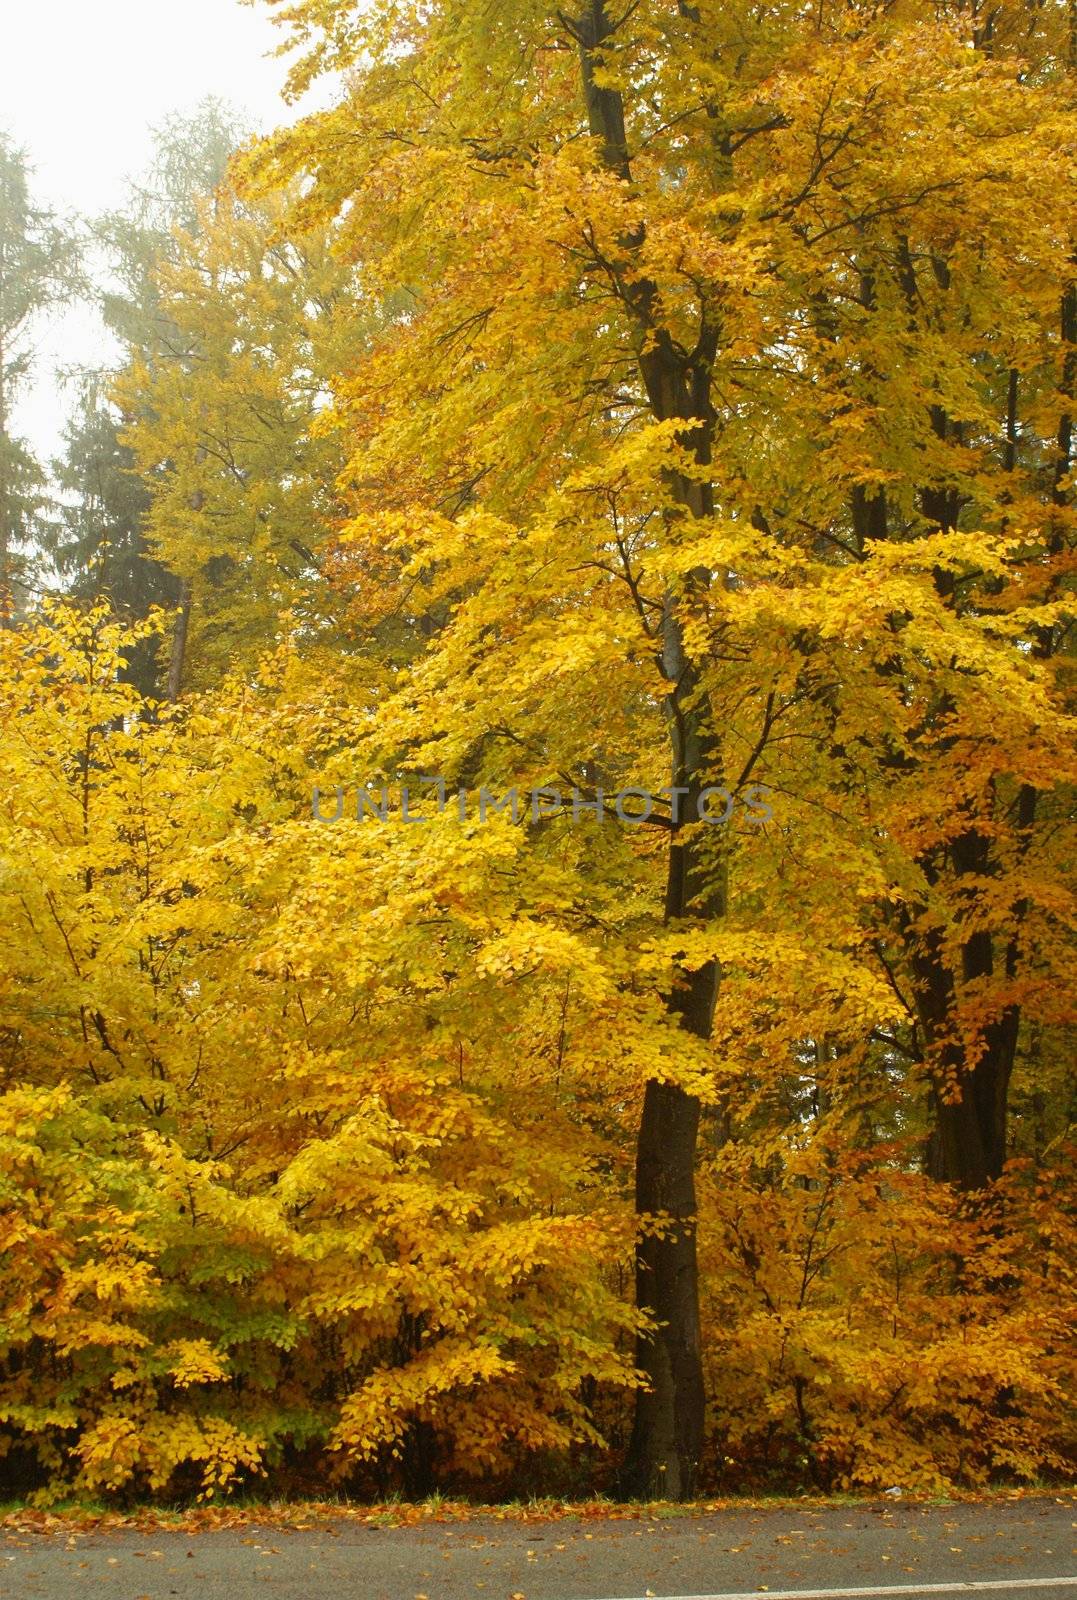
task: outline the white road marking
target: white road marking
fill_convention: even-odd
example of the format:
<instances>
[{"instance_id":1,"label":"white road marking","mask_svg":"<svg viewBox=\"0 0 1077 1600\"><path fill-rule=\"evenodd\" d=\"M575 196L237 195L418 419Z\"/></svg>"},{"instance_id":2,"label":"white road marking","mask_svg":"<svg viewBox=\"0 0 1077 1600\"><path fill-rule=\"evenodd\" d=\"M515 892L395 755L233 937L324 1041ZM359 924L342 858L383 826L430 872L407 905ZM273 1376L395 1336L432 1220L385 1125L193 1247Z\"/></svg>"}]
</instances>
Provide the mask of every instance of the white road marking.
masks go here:
<instances>
[{"instance_id":1,"label":"white road marking","mask_svg":"<svg viewBox=\"0 0 1077 1600\"><path fill-rule=\"evenodd\" d=\"M878 1597L963 1594L977 1592L1026 1590L1037 1588L1073 1588L1077 1593L1077 1576L913 1584L879 1587L778 1590L759 1589L718 1594L666 1597L666 1600L874 1600ZM626 1600L643 1600L643 1597L626 1597Z\"/></svg>"}]
</instances>

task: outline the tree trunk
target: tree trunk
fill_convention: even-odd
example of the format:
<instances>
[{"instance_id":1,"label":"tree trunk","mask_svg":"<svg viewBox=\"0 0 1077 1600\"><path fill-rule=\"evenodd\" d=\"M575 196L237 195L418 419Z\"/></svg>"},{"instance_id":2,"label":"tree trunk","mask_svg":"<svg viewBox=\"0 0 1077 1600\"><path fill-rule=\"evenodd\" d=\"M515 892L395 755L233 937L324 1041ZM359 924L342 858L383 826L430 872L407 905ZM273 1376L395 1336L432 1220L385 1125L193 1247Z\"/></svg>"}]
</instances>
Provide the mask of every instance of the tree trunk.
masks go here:
<instances>
[{"instance_id":1,"label":"tree trunk","mask_svg":"<svg viewBox=\"0 0 1077 1600\"><path fill-rule=\"evenodd\" d=\"M619 1483L623 1495L687 1499L695 1493L704 1434L704 1400L697 1263L695 1169L701 1102L676 1085L652 1080L646 1084L637 1147L635 1202L640 1231L636 1252L636 1300L651 1326L637 1341L636 1360L647 1386L638 1392L632 1436ZM662 660L672 761L673 829L667 874L666 919L673 922L688 915L715 916L725 914L725 883L709 881L700 861L697 841L681 830L696 821L698 798L717 767L717 750L707 728L706 711L693 704L698 678L685 650L682 623L672 596L666 596L662 630ZM718 336L703 317L697 349L689 356L680 351L656 318L657 287L644 277L624 275L620 294L636 319L638 368L653 415L660 420L685 418L684 440L700 465L709 464L711 445L711 372ZM622 93L596 83L603 45L615 30L603 0L591 0L573 26L580 49L582 85L590 131L601 143L604 165L625 182L632 181ZM704 1040L711 1035L718 985L718 965L710 961L675 988L667 1003L687 1031ZM706 517L714 511L710 486L677 476L670 479L676 501L688 517ZM621 242L631 256L643 242L642 232ZM689 583L706 586L710 573L689 573ZM666 1221L660 1232L649 1221L660 1213Z\"/></svg>"},{"instance_id":2,"label":"tree trunk","mask_svg":"<svg viewBox=\"0 0 1077 1600\"><path fill-rule=\"evenodd\" d=\"M167 686L167 697L169 702L174 704L179 700L182 690L187 649L191 608L191 595L189 586L185 581L182 586L180 608L177 617L172 643Z\"/></svg>"},{"instance_id":3,"label":"tree trunk","mask_svg":"<svg viewBox=\"0 0 1077 1600\"><path fill-rule=\"evenodd\" d=\"M631 1440L620 1489L629 1498L686 1499L694 1494L703 1439L704 1399L698 1295L694 1173L700 1102L675 1085L652 1081L647 1084L638 1141L636 1179L636 1208L640 1217L665 1212L677 1219L671 1231L659 1237L648 1232L638 1243L636 1255L636 1304L661 1323L653 1336L641 1336L637 1344L636 1362L647 1375L648 1388L638 1394Z\"/></svg>"},{"instance_id":4,"label":"tree trunk","mask_svg":"<svg viewBox=\"0 0 1077 1600\"><path fill-rule=\"evenodd\" d=\"M192 601L191 585L187 579L182 579L180 587L180 606L173 637L167 685L167 697L169 702L175 704L179 699L182 691L186 662ZM190 496L190 506L193 513L200 514L204 507L204 493L199 488ZM196 463L204 462L206 451L200 445L195 454Z\"/></svg>"}]
</instances>

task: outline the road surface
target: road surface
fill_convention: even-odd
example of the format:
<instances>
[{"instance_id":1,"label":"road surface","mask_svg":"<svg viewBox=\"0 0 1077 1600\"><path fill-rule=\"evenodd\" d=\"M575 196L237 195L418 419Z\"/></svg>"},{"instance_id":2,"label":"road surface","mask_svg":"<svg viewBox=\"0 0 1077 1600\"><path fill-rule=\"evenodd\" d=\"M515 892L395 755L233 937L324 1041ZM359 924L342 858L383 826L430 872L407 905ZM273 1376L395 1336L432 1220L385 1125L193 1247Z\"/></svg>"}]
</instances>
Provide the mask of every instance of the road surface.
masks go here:
<instances>
[{"instance_id":1,"label":"road surface","mask_svg":"<svg viewBox=\"0 0 1077 1600\"><path fill-rule=\"evenodd\" d=\"M984 1600L1077 1600L1077 1504L1045 1498L983 1505L921 1506L890 1502L874 1505L725 1511L660 1518L527 1522L487 1519L391 1529L345 1520L296 1529L251 1525L236 1530L188 1533L161 1530L84 1535L5 1532L0 1536L0 1595L5 1600L334 1600L642 1600L651 1595L670 1600L722 1600L765 1592L771 1600L811 1596L815 1600L917 1600L930 1595L981 1594Z\"/></svg>"}]
</instances>

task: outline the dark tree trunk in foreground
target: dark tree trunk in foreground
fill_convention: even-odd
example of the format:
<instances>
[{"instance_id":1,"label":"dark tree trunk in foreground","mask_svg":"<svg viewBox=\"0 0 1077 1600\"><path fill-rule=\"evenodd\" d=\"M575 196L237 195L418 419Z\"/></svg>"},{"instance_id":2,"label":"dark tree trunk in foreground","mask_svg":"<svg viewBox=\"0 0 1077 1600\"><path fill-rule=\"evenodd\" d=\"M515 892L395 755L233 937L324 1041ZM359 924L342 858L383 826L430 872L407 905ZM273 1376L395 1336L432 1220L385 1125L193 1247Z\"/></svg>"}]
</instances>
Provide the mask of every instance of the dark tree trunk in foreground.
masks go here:
<instances>
[{"instance_id":1,"label":"dark tree trunk in foreground","mask_svg":"<svg viewBox=\"0 0 1077 1600\"><path fill-rule=\"evenodd\" d=\"M619 1487L625 1496L685 1499L695 1494L704 1434L704 1400L697 1265L695 1167L701 1102L674 1084L652 1081L646 1084L637 1148L635 1201L640 1230L636 1253L636 1299L652 1326L638 1341L635 1361L648 1383L638 1394L631 1440ZM666 904L666 920L725 914L725 883L709 881L699 859L699 843L680 830L696 821L698 797L718 767L718 752L709 737L706 708L694 703L698 677L685 650L682 622L672 598L667 595L662 626L662 658L675 797ZM638 369L652 413L659 420L685 418L684 443L693 449L697 464L707 466L711 450L711 371L719 339L703 311L697 346L690 356L674 343L662 322L656 285L632 271L632 259L643 240L642 232L621 242L624 260L600 263L635 322ZM582 84L591 134L600 141L605 166L624 182L632 182L623 95L600 84L601 51L617 27L603 0L590 0L572 29L580 47ZM710 962L685 978L668 1000L671 1011L689 1033L703 1040L711 1035L718 982L717 964ZM704 482L676 477L669 482L680 516L704 517L713 513L713 493ZM688 582L706 587L710 573L690 573ZM661 1233L647 1221L659 1213L667 1220Z\"/></svg>"},{"instance_id":2,"label":"dark tree trunk in foreground","mask_svg":"<svg viewBox=\"0 0 1077 1600\"><path fill-rule=\"evenodd\" d=\"M683 1499L694 1493L702 1445L704 1412L695 1221L695 1156L700 1113L699 1101L673 1084L647 1083L637 1148L636 1207L641 1216L665 1211L684 1222L667 1237L643 1236L636 1249L636 1303L662 1320L656 1335L639 1339L636 1362L646 1372L650 1387L638 1395L631 1442L620 1488L629 1497Z\"/></svg>"}]
</instances>

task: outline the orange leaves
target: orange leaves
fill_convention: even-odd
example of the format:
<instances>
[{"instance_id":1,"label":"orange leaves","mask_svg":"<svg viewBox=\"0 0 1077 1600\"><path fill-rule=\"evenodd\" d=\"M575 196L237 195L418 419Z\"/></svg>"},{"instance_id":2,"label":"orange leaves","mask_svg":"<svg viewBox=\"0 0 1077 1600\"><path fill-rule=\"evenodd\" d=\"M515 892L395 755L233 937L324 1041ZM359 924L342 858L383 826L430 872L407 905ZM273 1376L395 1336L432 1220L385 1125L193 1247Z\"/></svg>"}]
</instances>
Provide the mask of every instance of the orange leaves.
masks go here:
<instances>
[{"instance_id":1,"label":"orange leaves","mask_svg":"<svg viewBox=\"0 0 1077 1600\"><path fill-rule=\"evenodd\" d=\"M995 1208L973 1215L945 1188L903 1168L900 1146L844 1155L816 1147L785 1155L780 1175L768 1182L749 1174L747 1153L718 1159L704 1180L701 1223L705 1314L730 1330L721 1360L711 1357L710 1379L728 1448L749 1471L763 1428L770 1428L769 1458L776 1471L798 1459L819 1486L876 1488L891 1483L926 1491L948 1488L955 1480L982 1484L1000 1470L1033 1479L1044 1464L1059 1465L1068 1447L1068 1426L1059 1402L1070 1377L1070 1358L1046 1353L1058 1349L1060 1277L1043 1277L1043 1256L1022 1241L1032 1197L1017 1174L996 1194Z\"/></svg>"}]
</instances>

